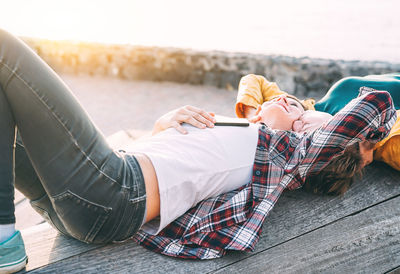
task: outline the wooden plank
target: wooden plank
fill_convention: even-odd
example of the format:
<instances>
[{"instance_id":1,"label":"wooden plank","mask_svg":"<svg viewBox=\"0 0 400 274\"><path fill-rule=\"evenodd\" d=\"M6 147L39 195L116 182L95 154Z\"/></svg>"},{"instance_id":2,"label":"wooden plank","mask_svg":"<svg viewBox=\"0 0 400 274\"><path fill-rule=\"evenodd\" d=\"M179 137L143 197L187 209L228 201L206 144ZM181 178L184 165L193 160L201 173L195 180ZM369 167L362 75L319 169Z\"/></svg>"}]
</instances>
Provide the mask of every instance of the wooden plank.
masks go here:
<instances>
[{"instance_id":1,"label":"wooden plank","mask_svg":"<svg viewBox=\"0 0 400 274\"><path fill-rule=\"evenodd\" d=\"M254 256L245 259L222 269L216 273L303 273L307 272L324 273L328 272L341 273L382 273L391 270L400 265L400 196L351 216L342 219L336 222L301 236L285 243L261 252Z\"/></svg>"},{"instance_id":2,"label":"wooden plank","mask_svg":"<svg viewBox=\"0 0 400 274\"><path fill-rule=\"evenodd\" d=\"M24 195L16 189L15 190L15 197L14 201L15 205L19 205L17 204L19 203L25 199L26 199Z\"/></svg>"},{"instance_id":3,"label":"wooden plank","mask_svg":"<svg viewBox=\"0 0 400 274\"><path fill-rule=\"evenodd\" d=\"M15 210L16 222L16 229L20 230L25 229L30 227L41 223L45 221L44 220L31 206L28 199L25 199L17 205L16 206Z\"/></svg>"},{"instance_id":4,"label":"wooden plank","mask_svg":"<svg viewBox=\"0 0 400 274\"><path fill-rule=\"evenodd\" d=\"M46 265L52 262L56 262L60 260L103 246L104 245L89 245L69 237L66 237L60 234L47 223L42 223L44 224L37 225L21 231L24 240L29 262L26 268L27 271Z\"/></svg>"},{"instance_id":5,"label":"wooden plank","mask_svg":"<svg viewBox=\"0 0 400 274\"><path fill-rule=\"evenodd\" d=\"M171 258L154 253L142 248L131 241L125 242L127 243L110 245L87 252L81 254L77 256L71 257L32 271L32 273L56 273L60 272L73 273L98 273L100 272L109 273L191 273L193 268L201 268L203 273L208 272L216 268L218 260L204 261L183 260Z\"/></svg>"},{"instance_id":6,"label":"wooden plank","mask_svg":"<svg viewBox=\"0 0 400 274\"><path fill-rule=\"evenodd\" d=\"M317 228L328 224L334 221L396 196L400 194L400 172L397 171L382 163L376 163L366 168L364 176L360 181L356 182L344 196L324 196L307 193L302 190L292 191L288 191L280 199L274 209L268 217L263 227L263 231L258 246L260 248L267 248Z\"/></svg>"},{"instance_id":7,"label":"wooden plank","mask_svg":"<svg viewBox=\"0 0 400 274\"><path fill-rule=\"evenodd\" d=\"M386 273L389 274L400 274L400 264L399 266L392 270Z\"/></svg>"},{"instance_id":8,"label":"wooden plank","mask_svg":"<svg viewBox=\"0 0 400 274\"><path fill-rule=\"evenodd\" d=\"M359 182L343 197L318 196L299 191L286 192L280 200L264 225L260 240L254 253L232 252L221 259L204 262L198 262L178 260L152 253L131 243L107 246L84 254L72 257L67 260L57 262L40 269L44 271L48 269L55 270L60 267L73 271L68 268L68 264L76 266L75 262L82 262L84 257L85 267L94 271L97 267L124 272L128 267L138 272L163 272L166 267L171 270L178 270L183 269L188 272L205 272L219 269L270 248L305 234L348 216L355 214L360 211L400 194L400 173L391 169L383 164L376 164L367 170L363 181ZM116 261L112 261L107 257L111 254ZM59 260L55 256L53 260Z\"/></svg>"}]
</instances>

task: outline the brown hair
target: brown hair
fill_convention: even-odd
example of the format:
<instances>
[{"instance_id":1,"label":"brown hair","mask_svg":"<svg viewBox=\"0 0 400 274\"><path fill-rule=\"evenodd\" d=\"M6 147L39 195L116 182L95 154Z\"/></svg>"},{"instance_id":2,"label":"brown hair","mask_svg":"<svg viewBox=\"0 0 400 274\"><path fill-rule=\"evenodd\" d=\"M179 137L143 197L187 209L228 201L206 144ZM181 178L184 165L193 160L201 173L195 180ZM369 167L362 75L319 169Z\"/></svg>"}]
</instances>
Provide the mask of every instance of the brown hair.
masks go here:
<instances>
[{"instance_id":1,"label":"brown hair","mask_svg":"<svg viewBox=\"0 0 400 274\"><path fill-rule=\"evenodd\" d=\"M305 105L305 100L301 100L296 97L292 95L288 94L287 97L290 98L294 99L295 100L300 103L303 108L305 111L308 110L314 110L311 108L306 104Z\"/></svg>"},{"instance_id":2,"label":"brown hair","mask_svg":"<svg viewBox=\"0 0 400 274\"><path fill-rule=\"evenodd\" d=\"M359 142L347 147L342 155L335 158L323 169L318 173L307 177L304 187L307 191L320 194L328 194L335 195L344 194L353 183L355 178L362 176L363 160L360 153Z\"/></svg>"}]
</instances>

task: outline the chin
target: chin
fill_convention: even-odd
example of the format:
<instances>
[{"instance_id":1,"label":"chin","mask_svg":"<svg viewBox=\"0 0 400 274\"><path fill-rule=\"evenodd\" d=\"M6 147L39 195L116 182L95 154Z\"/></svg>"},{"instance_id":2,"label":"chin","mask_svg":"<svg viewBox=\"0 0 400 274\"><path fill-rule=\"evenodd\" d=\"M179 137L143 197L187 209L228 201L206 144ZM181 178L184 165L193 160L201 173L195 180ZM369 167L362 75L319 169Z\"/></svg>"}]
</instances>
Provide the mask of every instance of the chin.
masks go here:
<instances>
[{"instance_id":1,"label":"chin","mask_svg":"<svg viewBox=\"0 0 400 274\"><path fill-rule=\"evenodd\" d=\"M277 126L280 127L275 129L286 131L292 131L294 130L290 127L286 126Z\"/></svg>"},{"instance_id":2,"label":"chin","mask_svg":"<svg viewBox=\"0 0 400 274\"><path fill-rule=\"evenodd\" d=\"M261 122L273 129L276 130L293 131L291 127L287 125L279 123L273 123L270 121L266 120L262 120Z\"/></svg>"},{"instance_id":3,"label":"chin","mask_svg":"<svg viewBox=\"0 0 400 274\"><path fill-rule=\"evenodd\" d=\"M264 112L262 114L262 119L263 123L264 123L273 129L280 130L291 130L292 132L292 123L289 123L289 119L286 114L287 114L286 110L285 112L279 111L281 110L279 107L278 111L272 111Z\"/></svg>"}]
</instances>

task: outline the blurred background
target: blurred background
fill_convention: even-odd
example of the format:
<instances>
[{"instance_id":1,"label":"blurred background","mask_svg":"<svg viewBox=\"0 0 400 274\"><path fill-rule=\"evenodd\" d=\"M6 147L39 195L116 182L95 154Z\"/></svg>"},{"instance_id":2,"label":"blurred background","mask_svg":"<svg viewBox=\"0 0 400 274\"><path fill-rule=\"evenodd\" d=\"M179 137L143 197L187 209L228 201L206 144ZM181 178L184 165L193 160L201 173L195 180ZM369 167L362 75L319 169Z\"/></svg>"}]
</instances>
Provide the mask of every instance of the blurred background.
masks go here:
<instances>
[{"instance_id":1,"label":"blurred background","mask_svg":"<svg viewBox=\"0 0 400 274\"><path fill-rule=\"evenodd\" d=\"M141 131L149 131L158 117L170 110L186 104L195 105L222 115L233 116L238 83L242 76L252 73L262 75L278 84L281 89L302 98L321 98L334 83L343 77L400 72L400 21L398 0L281 0L277 1L255 0L205 0L199 1L177 0L67 0L15 0L9 1L1 0L0 27L21 37L64 79L105 134L109 135L121 129L134 128Z\"/></svg>"},{"instance_id":2,"label":"blurred background","mask_svg":"<svg viewBox=\"0 0 400 274\"><path fill-rule=\"evenodd\" d=\"M307 56L311 57L337 59L400 62L400 17L398 13L400 2L396 0L308 0L298 1L284 0L274 1L252 0L208 0L198 1L176 0L136 0L132 1L116 0L73 0L65 1L43 0L20 0L6 1L2 0L1 6L0 27L21 36L34 37L56 40L74 40L118 44L187 48L198 50L216 50L253 53L286 55L297 57Z\"/></svg>"},{"instance_id":3,"label":"blurred background","mask_svg":"<svg viewBox=\"0 0 400 274\"><path fill-rule=\"evenodd\" d=\"M124 144L148 134L157 118L167 112L184 105L193 105L220 115L235 117L234 108L238 83L242 76L252 73L262 75L278 84L281 89L302 98L321 98L334 83L343 77L400 72L400 0L200 0L196 1L184 0L0 0L0 28L19 36L51 66L67 84L97 126L115 148L122 148ZM45 221L31 207L28 200L17 191L16 202L17 229L31 229L31 240L38 234L36 225ZM27 271L59 259L52 251L38 252L37 247L32 241L25 246L32 249ZM374 239L384 243L381 230L372 239L363 231L367 242L354 242L363 249ZM49 242L46 246L54 250L54 243L59 244L58 238L48 238L46 233L46 241L41 238L34 243ZM382 205L384 197L374 195L375 199L364 199ZM394 238L390 227L383 231L390 237ZM388 189L382 195L395 196ZM393 252L390 245L381 252ZM383 186L390 186L391 182L385 179ZM376 250L376 246L370 245L369 249Z\"/></svg>"}]
</instances>

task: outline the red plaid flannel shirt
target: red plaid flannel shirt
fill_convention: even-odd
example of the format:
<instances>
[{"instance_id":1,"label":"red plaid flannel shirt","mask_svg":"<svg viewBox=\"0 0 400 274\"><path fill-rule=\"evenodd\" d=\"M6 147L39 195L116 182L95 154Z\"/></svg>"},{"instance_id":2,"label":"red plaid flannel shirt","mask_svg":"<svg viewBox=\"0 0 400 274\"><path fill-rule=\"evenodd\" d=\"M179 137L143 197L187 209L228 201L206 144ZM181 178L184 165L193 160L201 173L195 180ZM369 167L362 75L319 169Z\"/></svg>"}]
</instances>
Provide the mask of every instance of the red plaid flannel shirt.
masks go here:
<instances>
[{"instance_id":1,"label":"red plaid flannel shirt","mask_svg":"<svg viewBox=\"0 0 400 274\"><path fill-rule=\"evenodd\" d=\"M261 233L262 224L284 190L300 188L304 183L308 174L317 173L327 165L332 158L340 154L348 145L365 140L376 142L382 139L388 134L396 119L396 113L389 93L382 91L375 91L365 87L360 89L360 96L351 102L328 122L315 131L309 134L299 134L289 131L275 131L263 125L259 130L259 137L253 170L252 182L236 190L202 201L166 227L157 235L150 235L141 230L133 237L139 244L153 251L169 256L194 259L209 259L221 257L229 250L253 251Z\"/></svg>"}]
</instances>

